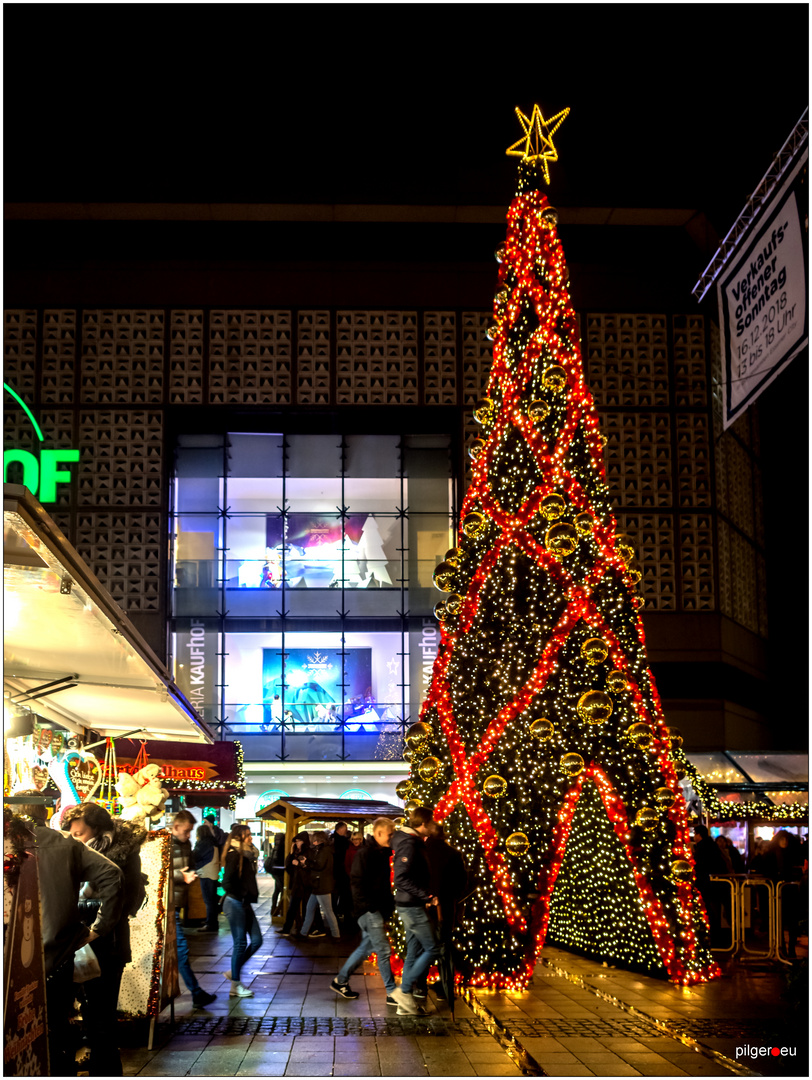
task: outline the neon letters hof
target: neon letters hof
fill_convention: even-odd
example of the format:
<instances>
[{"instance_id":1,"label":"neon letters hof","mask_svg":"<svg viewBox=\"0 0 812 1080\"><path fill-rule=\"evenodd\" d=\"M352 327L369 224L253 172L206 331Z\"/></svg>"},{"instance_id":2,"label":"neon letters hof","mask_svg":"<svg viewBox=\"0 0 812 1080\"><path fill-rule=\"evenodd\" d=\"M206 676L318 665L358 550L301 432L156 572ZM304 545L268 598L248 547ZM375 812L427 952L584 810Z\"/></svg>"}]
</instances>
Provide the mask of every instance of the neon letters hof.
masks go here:
<instances>
[{"instance_id":1,"label":"neon letters hof","mask_svg":"<svg viewBox=\"0 0 812 1080\"><path fill-rule=\"evenodd\" d=\"M79 449L39 449L39 455L28 450L12 448L3 451L3 480L7 482L9 466L18 465L22 472L22 484L26 487L43 503L54 503L57 497L57 485L71 482L70 469L62 467L79 461L80 453ZM31 411L22 399L8 384L4 383L3 388L25 412L32 425L40 444L46 439Z\"/></svg>"}]
</instances>

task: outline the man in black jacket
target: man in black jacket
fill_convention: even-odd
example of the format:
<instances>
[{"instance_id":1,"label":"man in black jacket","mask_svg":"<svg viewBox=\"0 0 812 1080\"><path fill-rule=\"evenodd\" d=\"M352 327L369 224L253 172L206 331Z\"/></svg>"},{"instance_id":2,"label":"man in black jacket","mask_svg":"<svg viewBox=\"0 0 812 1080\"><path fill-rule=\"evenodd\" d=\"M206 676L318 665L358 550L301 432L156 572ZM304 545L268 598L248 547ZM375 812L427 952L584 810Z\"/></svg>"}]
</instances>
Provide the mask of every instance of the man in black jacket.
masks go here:
<instances>
[{"instance_id":1,"label":"man in black jacket","mask_svg":"<svg viewBox=\"0 0 812 1080\"><path fill-rule=\"evenodd\" d=\"M378 966L384 981L387 995L387 1004L398 1004L392 997L395 987L389 959L391 952L385 926L395 907L390 884L390 840L395 828L390 818L380 817L373 822L372 833L359 848L353 861L350 877L355 917L362 931L361 941L331 983L331 988L343 997L355 1000L359 995L349 987L350 975L372 952L376 953Z\"/></svg>"},{"instance_id":2,"label":"man in black jacket","mask_svg":"<svg viewBox=\"0 0 812 1080\"><path fill-rule=\"evenodd\" d=\"M75 1063L71 1059L70 1014L73 1002L73 975L75 950L83 945L108 936L118 924L124 899L122 889L122 872L113 862L63 833L47 827L45 805L19 805L18 811L34 820L40 891L49 1039L50 1071L51 1076L76 1075ZM98 911L90 929L79 918L79 889L85 880L92 884L99 902ZM19 794L41 796L41 791L29 790Z\"/></svg>"},{"instance_id":3,"label":"man in black jacket","mask_svg":"<svg viewBox=\"0 0 812 1080\"><path fill-rule=\"evenodd\" d=\"M430 872L424 849L424 843L432 818L432 809L418 806L410 815L409 824L396 832L393 836L395 904L406 933L406 953L400 987L395 989L391 995L398 1006L398 1014L423 1012L412 993L413 988L439 956L440 950L434 927L426 912L426 906L437 904L437 898L430 891Z\"/></svg>"}]
</instances>

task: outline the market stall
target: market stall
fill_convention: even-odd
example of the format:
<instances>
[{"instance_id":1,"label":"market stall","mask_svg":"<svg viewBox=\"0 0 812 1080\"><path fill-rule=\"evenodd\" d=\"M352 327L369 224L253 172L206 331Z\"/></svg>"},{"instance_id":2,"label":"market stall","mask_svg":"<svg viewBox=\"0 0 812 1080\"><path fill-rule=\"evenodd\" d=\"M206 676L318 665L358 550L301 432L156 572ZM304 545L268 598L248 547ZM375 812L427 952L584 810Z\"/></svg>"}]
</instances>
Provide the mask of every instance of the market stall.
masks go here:
<instances>
[{"instance_id":1,"label":"market stall","mask_svg":"<svg viewBox=\"0 0 812 1080\"><path fill-rule=\"evenodd\" d=\"M369 800L352 800L321 798L293 797L277 799L257 812L258 819L285 823L286 836L285 853L289 853L293 837L298 831L305 830L311 822L317 822L319 827L343 821L354 828L361 828L378 817L402 818L403 808L388 803Z\"/></svg>"},{"instance_id":2,"label":"market stall","mask_svg":"<svg viewBox=\"0 0 812 1080\"><path fill-rule=\"evenodd\" d=\"M785 829L801 837L808 833L808 755L802 753L717 751L684 755L685 775L682 781L688 803L707 823L713 836L722 833L728 836L746 861L751 857L756 839L770 840L778 830Z\"/></svg>"},{"instance_id":3,"label":"market stall","mask_svg":"<svg viewBox=\"0 0 812 1080\"><path fill-rule=\"evenodd\" d=\"M5 484L4 489L4 800L13 809L17 793L36 788L47 805L59 805L52 822L57 827L67 807L91 799L149 830L169 794L160 769L127 768L126 751L119 770L117 750L139 745L128 741L135 736L150 748L143 761L160 757L157 747L188 755L201 750L219 776L213 735L172 679L165 666L30 492L21 486ZM125 968L118 1005L120 1017L153 1019L178 992L174 921L166 918L172 907L171 838L165 830L149 832L141 848L142 871L147 875L147 902L131 921L132 962ZM19 1019L12 1014L18 1006L7 998L6 1029L14 1029ZM41 959L42 939L36 934L35 950ZM13 899L17 882L6 881ZM12 902L5 920L16 917Z\"/></svg>"}]
</instances>

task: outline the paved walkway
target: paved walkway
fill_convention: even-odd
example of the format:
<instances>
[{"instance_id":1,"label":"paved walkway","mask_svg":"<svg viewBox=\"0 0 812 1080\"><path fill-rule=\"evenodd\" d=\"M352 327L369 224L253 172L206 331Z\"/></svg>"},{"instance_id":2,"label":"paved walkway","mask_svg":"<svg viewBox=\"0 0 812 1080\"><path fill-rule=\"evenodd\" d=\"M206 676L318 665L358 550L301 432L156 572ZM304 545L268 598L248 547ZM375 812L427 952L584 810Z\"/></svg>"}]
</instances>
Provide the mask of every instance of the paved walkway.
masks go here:
<instances>
[{"instance_id":1,"label":"paved walkway","mask_svg":"<svg viewBox=\"0 0 812 1080\"><path fill-rule=\"evenodd\" d=\"M626 1076L808 1075L806 1011L802 1012L798 1032L781 995L786 985L782 972L736 969L720 980L687 991L656 980L608 968L557 949L545 949L530 988L520 995L478 991L470 1001L456 1000L453 1020L447 1003L429 993L426 1018L400 1017L387 1005L381 976L370 963L351 979L360 996L356 1001L343 1000L328 985L353 943L334 945L328 938L304 941L279 937L271 925L268 896L271 882L261 878L261 896L257 911L265 940L259 953L248 962L242 980L255 991L253 999L230 999L227 978L232 939L223 918L219 935L189 934L191 961L202 986L218 997L206 1010L195 1010L186 991L175 1003L175 1028L169 1026L169 1009L161 1017L152 1051L135 1047L122 1050L125 1075L162 1076ZM736 1060L736 1047L797 1047L797 1057L738 1057L739 1069L725 1063Z\"/></svg>"}]
</instances>

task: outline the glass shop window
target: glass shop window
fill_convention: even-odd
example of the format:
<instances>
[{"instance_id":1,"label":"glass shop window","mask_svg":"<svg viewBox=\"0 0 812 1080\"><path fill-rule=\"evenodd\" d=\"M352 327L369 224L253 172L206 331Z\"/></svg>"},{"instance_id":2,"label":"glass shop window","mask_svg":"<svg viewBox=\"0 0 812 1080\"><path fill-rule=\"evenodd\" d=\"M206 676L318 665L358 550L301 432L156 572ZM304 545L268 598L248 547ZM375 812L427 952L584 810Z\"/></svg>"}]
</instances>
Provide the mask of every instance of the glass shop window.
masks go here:
<instances>
[{"instance_id":1,"label":"glass shop window","mask_svg":"<svg viewBox=\"0 0 812 1080\"><path fill-rule=\"evenodd\" d=\"M408 653L400 633L347 633L342 649L341 634L335 632L277 634L226 634L226 713L232 733L285 737L285 752L296 758L319 759L342 755L363 758L382 756L383 747L401 747L404 704L409 698Z\"/></svg>"}]
</instances>

